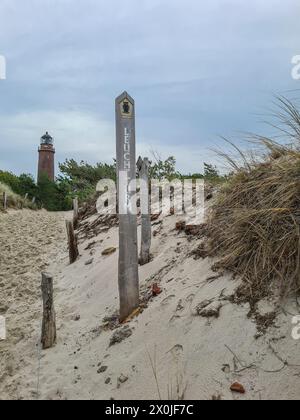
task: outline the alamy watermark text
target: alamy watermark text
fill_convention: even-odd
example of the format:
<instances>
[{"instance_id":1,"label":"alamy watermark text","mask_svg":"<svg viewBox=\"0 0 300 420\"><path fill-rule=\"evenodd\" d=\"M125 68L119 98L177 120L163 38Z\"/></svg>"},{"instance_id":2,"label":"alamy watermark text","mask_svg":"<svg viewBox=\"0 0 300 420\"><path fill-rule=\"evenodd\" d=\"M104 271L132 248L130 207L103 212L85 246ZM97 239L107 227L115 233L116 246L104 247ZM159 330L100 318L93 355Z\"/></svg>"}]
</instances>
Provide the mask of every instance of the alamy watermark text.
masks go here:
<instances>
[{"instance_id":1,"label":"alamy watermark text","mask_svg":"<svg viewBox=\"0 0 300 420\"><path fill-rule=\"evenodd\" d=\"M292 59L293 68L292 69L292 78L295 80L300 80L300 55L295 55Z\"/></svg>"},{"instance_id":2,"label":"alamy watermark text","mask_svg":"<svg viewBox=\"0 0 300 420\"><path fill-rule=\"evenodd\" d=\"M0 317L0 340L6 340L6 322L5 317L1 316Z\"/></svg>"},{"instance_id":3,"label":"alamy watermark text","mask_svg":"<svg viewBox=\"0 0 300 420\"><path fill-rule=\"evenodd\" d=\"M114 181L109 179L105 179L100 181L97 186L97 191L100 195L97 202L97 210L99 214L113 214L126 215L130 214L134 215L161 214L165 216L172 214L179 216L185 215L189 221L199 224L204 222L205 185L203 179L184 179L186 180L175 179L171 181L153 179L148 182L142 179L128 181L127 171L120 171L118 180L119 192L117 195L117 187ZM141 204L137 205L138 201Z\"/></svg>"}]
</instances>

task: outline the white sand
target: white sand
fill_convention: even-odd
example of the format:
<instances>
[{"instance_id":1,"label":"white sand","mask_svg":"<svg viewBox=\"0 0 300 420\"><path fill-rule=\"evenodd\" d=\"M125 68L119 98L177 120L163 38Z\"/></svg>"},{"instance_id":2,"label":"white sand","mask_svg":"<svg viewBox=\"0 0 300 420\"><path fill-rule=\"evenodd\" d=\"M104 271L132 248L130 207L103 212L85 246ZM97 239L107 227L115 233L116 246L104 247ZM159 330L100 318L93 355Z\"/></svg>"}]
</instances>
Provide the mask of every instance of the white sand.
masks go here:
<instances>
[{"instance_id":1,"label":"white sand","mask_svg":"<svg viewBox=\"0 0 300 420\"><path fill-rule=\"evenodd\" d=\"M105 248L118 246L118 231L115 227L93 239L99 242L90 250L84 250L91 240L80 245L81 258L72 266L68 265L62 214L21 212L0 217L0 234L1 246L8 240L4 254L1 248L1 303L8 305L8 341L0 344L1 359L0 384L0 398L20 399L37 399L39 356L36 346L40 332L41 304L39 299L40 271L45 268L45 263L54 262L46 269L55 275L55 300L58 329L58 342L55 348L41 352L39 389L39 399L155 399L160 398L210 399L214 396L228 399L298 399L300 395L300 364L299 343L291 338L292 326L292 314L297 314L297 307L291 302L287 308L290 314L281 313L276 324L265 336L255 340L256 324L246 317L250 307L233 305L224 299L238 285L227 276L208 283L207 278L216 275L210 271L211 260L195 260L188 255L199 243L195 240L189 241L184 234L178 234L174 229L176 217L164 218L162 231L153 241L153 262L139 269L142 292L155 281L161 281L163 293L151 301L145 311L128 324L133 334L118 345L108 346L114 331L101 331L103 318L114 313L118 307L117 272L117 253L107 257L100 255ZM222 305L219 318L207 319L195 315L195 307L207 299L212 299L214 305ZM247 393L243 396L231 393L230 386L236 381L244 385ZM18 231L14 226L8 235L8 224L14 225L18 218L24 227ZM157 385L149 359L156 360ZM51 226L51 238L40 232L42 225L47 232L46 225ZM28 266L22 272L25 259ZM263 304L262 311L266 310L268 304ZM92 264L84 265L92 258ZM98 373L101 366L105 372Z\"/></svg>"},{"instance_id":2,"label":"white sand","mask_svg":"<svg viewBox=\"0 0 300 420\"><path fill-rule=\"evenodd\" d=\"M50 263L53 267L57 265L58 272L66 251L64 223L65 214L51 213L44 211L35 212L28 210L21 211L11 211L7 214L0 213L0 315L5 315L7 326L7 341L0 341L0 398L20 398L26 387L26 379L23 374L25 368L29 365L33 372L36 367L36 359L37 351L36 346L40 332L40 294L41 272L48 270Z\"/></svg>"}]
</instances>

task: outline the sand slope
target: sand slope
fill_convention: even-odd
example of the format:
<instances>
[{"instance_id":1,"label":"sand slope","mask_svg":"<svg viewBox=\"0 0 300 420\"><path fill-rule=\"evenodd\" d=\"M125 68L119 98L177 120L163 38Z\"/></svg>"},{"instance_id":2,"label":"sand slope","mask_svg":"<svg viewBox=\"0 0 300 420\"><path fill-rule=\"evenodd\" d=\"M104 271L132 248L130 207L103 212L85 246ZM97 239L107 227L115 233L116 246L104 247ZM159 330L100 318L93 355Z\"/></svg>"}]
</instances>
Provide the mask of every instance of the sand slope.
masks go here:
<instances>
[{"instance_id":1,"label":"sand slope","mask_svg":"<svg viewBox=\"0 0 300 420\"><path fill-rule=\"evenodd\" d=\"M212 260L194 260L190 253L200 242L174 230L176 220L174 216L165 218L161 224L153 227L161 230L153 240L153 262L140 268L141 296L147 296L153 282L158 282L163 292L148 302L148 306L141 314L126 325L115 330L113 319L118 307L117 274L118 253L102 257L102 250L118 246L118 231L116 227L80 244L81 258L73 265L69 267L65 243L62 215L39 214L40 219L53 220L53 236L61 242L58 248L53 243L49 245L54 261L47 269L55 275L56 287L55 293L58 330L58 342L55 348L41 353L39 370L39 354L35 346L40 330L39 269L25 276L16 270L16 265L2 259L0 268L9 266L10 282L20 279L28 287L28 293L16 301L12 294L13 288L1 276L1 283L5 283L9 294L10 333L15 341L12 360L8 358L10 349L0 344L1 352L6 351L6 365L3 379L3 362L1 362L1 375L0 394L2 398L81 399L154 399L161 398L210 399L214 397L226 399L298 399L300 395L300 358L298 350L299 343L291 338L292 326L291 322L292 314L297 314L297 305L290 301L285 309L289 312L281 312L275 327L270 328L266 335L257 338L256 324L247 317L249 305L239 306L231 304L228 300L237 284L228 277L216 278L210 268ZM24 211L23 216L31 226L27 231L30 237L35 238L36 217ZM244 396L232 394L230 387L237 380L247 389ZM208 318L198 315L202 308L219 312L219 317ZM38 252L27 248L32 245L31 239L21 254L16 252L13 261L20 259L24 252L31 254ZM49 255L42 257L37 253L35 263L42 264L50 261ZM111 340L117 330L123 341L110 346ZM272 304L267 302L260 306L262 313L272 310ZM20 330L20 323L27 326L25 332ZM111 317L110 322L103 322L106 316Z\"/></svg>"}]
</instances>

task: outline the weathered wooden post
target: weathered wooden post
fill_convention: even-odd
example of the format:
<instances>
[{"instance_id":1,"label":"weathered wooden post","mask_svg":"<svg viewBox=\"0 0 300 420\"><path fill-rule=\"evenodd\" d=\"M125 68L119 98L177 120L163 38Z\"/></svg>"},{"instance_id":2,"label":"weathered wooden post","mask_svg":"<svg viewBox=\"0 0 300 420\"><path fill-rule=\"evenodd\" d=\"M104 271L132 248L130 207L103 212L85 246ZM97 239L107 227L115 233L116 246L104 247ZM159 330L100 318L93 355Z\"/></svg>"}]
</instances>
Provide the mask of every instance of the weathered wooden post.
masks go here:
<instances>
[{"instance_id":1,"label":"weathered wooden post","mask_svg":"<svg viewBox=\"0 0 300 420\"><path fill-rule=\"evenodd\" d=\"M3 209L6 210L7 208L7 193L5 192L3 192Z\"/></svg>"},{"instance_id":2,"label":"weathered wooden post","mask_svg":"<svg viewBox=\"0 0 300 420\"><path fill-rule=\"evenodd\" d=\"M116 99L116 121L117 177L117 188L119 215L119 260L118 275L120 302L120 322L124 321L131 313L139 307L139 287L138 264L137 227L137 222L136 205L133 204L136 193L136 158L135 135L135 107L134 100L125 92Z\"/></svg>"},{"instance_id":3,"label":"weathered wooden post","mask_svg":"<svg viewBox=\"0 0 300 420\"><path fill-rule=\"evenodd\" d=\"M78 225L79 213L78 197L75 197L75 199L73 199L73 224L75 229L76 229Z\"/></svg>"},{"instance_id":4,"label":"weathered wooden post","mask_svg":"<svg viewBox=\"0 0 300 420\"><path fill-rule=\"evenodd\" d=\"M141 156L138 160L137 165L140 181L140 187L141 209L141 241L140 260L139 258L140 265L144 265L150 262L151 235L151 219L150 210L149 187L149 158L142 159Z\"/></svg>"},{"instance_id":5,"label":"weathered wooden post","mask_svg":"<svg viewBox=\"0 0 300 420\"><path fill-rule=\"evenodd\" d=\"M53 291L53 278L50 274L42 273L42 284L41 284L43 303L43 314L42 331L42 335L41 340L43 349L48 349L54 346L56 342L56 318L54 306Z\"/></svg>"},{"instance_id":6,"label":"weathered wooden post","mask_svg":"<svg viewBox=\"0 0 300 420\"><path fill-rule=\"evenodd\" d=\"M79 255L78 247L77 238L74 231L73 221L66 221L66 225L68 238L69 256L70 264L73 264L77 259Z\"/></svg>"}]
</instances>

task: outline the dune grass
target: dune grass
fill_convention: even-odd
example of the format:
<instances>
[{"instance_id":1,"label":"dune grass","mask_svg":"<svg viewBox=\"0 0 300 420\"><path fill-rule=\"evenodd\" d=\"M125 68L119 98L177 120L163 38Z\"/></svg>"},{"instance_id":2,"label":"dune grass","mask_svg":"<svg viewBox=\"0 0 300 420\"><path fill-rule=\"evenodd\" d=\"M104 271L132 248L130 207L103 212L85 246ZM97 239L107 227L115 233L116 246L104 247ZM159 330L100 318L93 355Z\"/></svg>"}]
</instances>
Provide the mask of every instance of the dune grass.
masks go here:
<instances>
[{"instance_id":1,"label":"dune grass","mask_svg":"<svg viewBox=\"0 0 300 420\"><path fill-rule=\"evenodd\" d=\"M25 208L36 209L36 206L29 201L21 197L17 194L12 191L10 187L7 186L7 185L0 182L0 211L3 211L3 193L6 192L7 196L7 204L8 208L19 209Z\"/></svg>"},{"instance_id":2,"label":"dune grass","mask_svg":"<svg viewBox=\"0 0 300 420\"><path fill-rule=\"evenodd\" d=\"M272 139L259 136L252 136L253 144L262 146L263 150L259 157L240 151L240 160L233 159L230 154L220 153L231 164L232 172L226 183L222 186L210 213L208 224L209 242L209 255L220 257L214 269L219 270L228 270L242 278L242 283L236 293L237 300L250 302L254 306L258 301L276 291L283 298L292 293L299 293L300 289L300 113L294 105L286 99L280 97L279 104L280 108L279 117L281 123L277 128L289 139L283 145Z\"/></svg>"}]
</instances>

